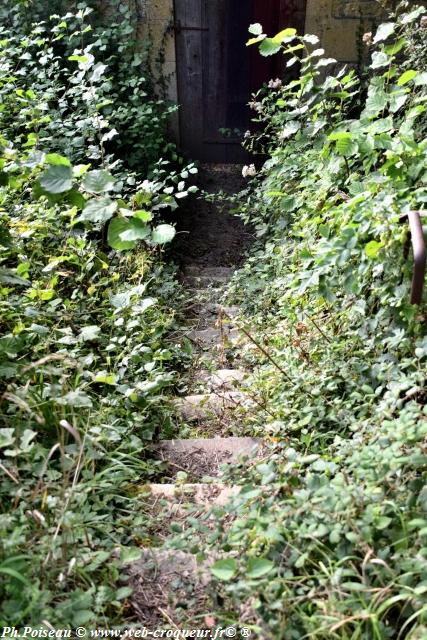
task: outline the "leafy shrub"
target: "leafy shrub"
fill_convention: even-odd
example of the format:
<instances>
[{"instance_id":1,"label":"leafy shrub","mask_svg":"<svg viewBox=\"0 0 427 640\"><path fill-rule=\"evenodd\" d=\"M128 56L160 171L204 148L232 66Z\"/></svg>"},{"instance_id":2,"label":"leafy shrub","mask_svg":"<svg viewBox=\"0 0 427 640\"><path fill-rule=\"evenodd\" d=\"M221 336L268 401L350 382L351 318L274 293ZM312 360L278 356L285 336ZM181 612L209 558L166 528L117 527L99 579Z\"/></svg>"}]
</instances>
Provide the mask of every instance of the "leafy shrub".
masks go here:
<instances>
[{"instance_id":1,"label":"leafy shrub","mask_svg":"<svg viewBox=\"0 0 427 640\"><path fill-rule=\"evenodd\" d=\"M139 484L157 473L158 465L145 456L146 443L160 434L171 435L173 425L165 396L174 381L174 371L184 356L168 336L175 323L175 310L169 303L176 289L173 269L162 262L162 247L175 235L175 229L159 219L163 211L176 208L178 199L187 196L186 181L195 166L175 169L160 155L168 149L163 127L170 109L153 98L140 99L147 80L140 76L138 57L131 65L125 34L127 19L102 30L85 22L91 8L81 4L77 13L32 25L17 19L22 13L10 8L12 25L1 27L0 76L0 294L2 301L0 351L0 470L2 477L0 492L0 625L49 625L63 627L125 620L130 589L119 583L124 564L138 556L138 547L149 535L150 519L141 501L135 499ZM113 54L118 40L126 44ZM138 172L128 169L137 164Z\"/></svg>"},{"instance_id":2,"label":"leafy shrub","mask_svg":"<svg viewBox=\"0 0 427 640\"><path fill-rule=\"evenodd\" d=\"M425 26L424 9L402 4L396 16L365 39L371 48L371 63L362 81L348 68L326 74L336 61L326 58L314 35L299 36L290 28L269 39L259 25L251 25L252 45L257 43L263 56L283 52L289 65L300 64L300 78L282 86L280 81L256 95L252 105L263 128L247 145L270 155L249 189L241 195L240 215L256 225L259 242L252 256L234 280L233 295L246 309L246 329L273 359L267 360L253 345L248 347L248 358L257 366L253 386L266 410L253 419L254 431L277 445L262 463L235 469L229 477L244 485L232 508L235 519L230 526L228 513L208 542L224 556L212 567L226 601L221 614L229 622L251 623L261 637L341 639L370 638L424 638L427 632L426 559L427 504L425 491L427 415L425 410L427 345L424 301L420 307L409 304L412 258L405 250L409 230L400 217L412 209L425 209L427 146L423 137L427 78L424 59L409 67Z\"/></svg>"}]
</instances>

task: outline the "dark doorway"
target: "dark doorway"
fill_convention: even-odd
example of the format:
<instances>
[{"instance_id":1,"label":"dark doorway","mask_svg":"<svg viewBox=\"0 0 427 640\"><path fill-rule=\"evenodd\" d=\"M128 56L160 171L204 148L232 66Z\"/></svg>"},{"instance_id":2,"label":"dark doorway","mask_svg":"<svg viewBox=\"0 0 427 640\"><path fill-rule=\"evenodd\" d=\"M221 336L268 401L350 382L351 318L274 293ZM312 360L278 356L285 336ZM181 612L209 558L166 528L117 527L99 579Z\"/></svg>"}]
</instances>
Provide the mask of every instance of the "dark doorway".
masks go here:
<instances>
[{"instance_id":1,"label":"dark doorway","mask_svg":"<svg viewBox=\"0 0 427 640\"><path fill-rule=\"evenodd\" d=\"M180 129L181 147L184 154L196 160L212 162L244 162L247 156L241 147L242 135L249 128L251 113L247 105L252 92L260 88L262 84L272 78L282 75L280 55L263 59L254 48L244 46L248 38L248 27L250 23L259 22L264 25L266 33L273 34L283 28L293 26L301 33L304 29L306 0L175 0L175 19L178 81L178 98L180 105Z\"/></svg>"}]
</instances>

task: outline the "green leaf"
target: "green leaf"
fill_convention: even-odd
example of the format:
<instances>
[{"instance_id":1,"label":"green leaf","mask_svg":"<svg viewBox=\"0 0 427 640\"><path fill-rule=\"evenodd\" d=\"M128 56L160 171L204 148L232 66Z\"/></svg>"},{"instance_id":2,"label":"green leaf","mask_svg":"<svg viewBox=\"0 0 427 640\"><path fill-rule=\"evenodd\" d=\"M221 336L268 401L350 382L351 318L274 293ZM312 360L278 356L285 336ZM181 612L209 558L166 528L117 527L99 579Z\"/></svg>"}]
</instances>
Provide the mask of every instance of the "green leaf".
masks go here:
<instances>
[{"instance_id":1,"label":"green leaf","mask_svg":"<svg viewBox=\"0 0 427 640\"><path fill-rule=\"evenodd\" d=\"M246 46L250 46L259 42L263 41L266 37L266 36L267 35L263 34L261 35L260 35L250 39L246 42Z\"/></svg>"},{"instance_id":2,"label":"green leaf","mask_svg":"<svg viewBox=\"0 0 427 640\"><path fill-rule=\"evenodd\" d=\"M92 341L97 340L101 331L101 327L94 325L90 325L88 326L84 326L81 330L79 335L79 339L83 341Z\"/></svg>"},{"instance_id":3,"label":"green leaf","mask_svg":"<svg viewBox=\"0 0 427 640\"><path fill-rule=\"evenodd\" d=\"M267 559L263 558L249 558L246 569L246 576L249 578L258 578L270 572L274 566L273 562Z\"/></svg>"},{"instance_id":4,"label":"green leaf","mask_svg":"<svg viewBox=\"0 0 427 640\"><path fill-rule=\"evenodd\" d=\"M95 376L95 382L112 386L115 386L117 383L117 378L114 374L110 374L103 372L101 372Z\"/></svg>"},{"instance_id":5,"label":"green leaf","mask_svg":"<svg viewBox=\"0 0 427 640\"><path fill-rule=\"evenodd\" d=\"M9 269L5 268L0 268L0 283L6 284L26 286L30 285L29 281L17 275L14 270Z\"/></svg>"},{"instance_id":6,"label":"green leaf","mask_svg":"<svg viewBox=\"0 0 427 640\"><path fill-rule=\"evenodd\" d=\"M277 44L282 44L283 42L288 40L294 38L297 32L295 28L287 28L281 31L272 38L272 41Z\"/></svg>"},{"instance_id":7,"label":"green leaf","mask_svg":"<svg viewBox=\"0 0 427 640\"><path fill-rule=\"evenodd\" d=\"M210 568L213 575L218 579L223 581L227 581L231 580L237 571L237 562L233 559L223 559L215 562Z\"/></svg>"},{"instance_id":8,"label":"green leaf","mask_svg":"<svg viewBox=\"0 0 427 640\"><path fill-rule=\"evenodd\" d=\"M351 132L337 132L329 135L329 140L336 142L336 148L338 153L345 156L350 155L357 150L357 145L355 141Z\"/></svg>"},{"instance_id":9,"label":"green leaf","mask_svg":"<svg viewBox=\"0 0 427 640\"><path fill-rule=\"evenodd\" d=\"M79 389L78 390L69 392L61 398L57 398L56 401L58 404L63 405L74 407L83 408L92 408L92 402L89 396L85 393Z\"/></svg>"},{"instance_id":10,"label":"green leaf","mask_svg":"<svg viewBox=\"0 0 427 640\"><path fill-rule=\"evenodd\" d=\"M394 33L395 29L395 23L391 22L381 24L378 28L373 41L374 44L386 40L390 35Z\"/></svg>"},{"instance_id":11,"label":"green leaf","mask_svg":"<svg viewBox=\"0 0 427 640\"><path fill-rule=\"evenodd\" d=\"M266 37L262 42L259 48L261 55L265 57L273 55L280 51L281 47L281 43L276 42L271 38Z\"/></svg>"},{"instance_id":12,"label":"green leaf","mask_svg":"<svg viewBox=\"0 0 427 640\"><path fill-rule=\"evenodd\" d=\"M133 217L138 219L142 221L143 222L148 222L152 220L152 213L148 211L144 210L138 210L133 212Z\"/></svg>"},{"instance_id":13,"label":"green leaf","mask_svg":"<svg viewBox=\"0 0 427 640\"><path fill-rule=\"evenodd\" d=\"M47 192L53 194L60 194L69 191L72 187L72 170L70 166L59 164L49 166L41 176L39 180L40 186Z\"/></svg>"},{"instance_id":14,"label":"green leaf","mask_svg":"<svg viewBox=\"0 0 427 640\"><path fill-rule=\"evenodd\" d=\"M124 548L121 548L120 553L120 559L123 564L125 564L138 561L141 557L141 549L134 547L128 547Z\"/></svg>"},{"instance_id":15,"label":"green leaf","mask_svg":"<svg viewBox=\"0 0 427 640\"><path fill-rule=\"evenodd\" d=\"M82 181L82 187L87 191L93 193L100 194L104 192L108 191L114 188L115 182L113 177L108 171L102 170L94 170L96 171L91 171L85 174Z\"/></svg>"},{"instance_id":16,"label":"green leaf","mask_svg":"<svg viewBox=\"0 0 427 640\"><path fill-rule=\"evenodd\" d=\"M420 72L422 73L418 73L414 80L414 84L417 86L423 86L427 85L427 72Z\"/></svg>"},{"instance_id":17,"label":"green leaf","mask_svg":"<svg viewBox=\"0 0 427 640\"><path fill-rule=\"evenodd\" d=\"M104 198L94 199L88 201L79 218L79 220L97 223L104 223L111 219L117 208L117 203L109 198L105 197Z\"/></svg>"},{"instance_id":18,"label":"green leaf","mask_svg":"<svg viewBox=\"0 0 427 640\"><path fill-rule=\"evenodd\" d=\"M376 69L381 68L386 66L390 64L390 59L389 57L386 53L382 52L374 52L372 55L372 62L370 66L372 69Z\"/></svg>"},{"instance_id":19,"label":"green leaf","mask_svg":"<svg viewBox=\"0 0 427 640\"><path fill-rule=\"evenodd\" d=\"M45 160L47 164L52 165L58 165L71 166L69 159L59 154L55 153L51 153L46 155Z\"/></svg>"},{"instance_id":20,"label":"green leaf","mask_svg":"<svg viewBox=\"0 0 427 640\"><path fill-rule=\"evenodd\" d=\"M124 240L120 237L123 233L129 231L131 228L130 222L127 219L119 217L115 217L110 223L108 229L108 234L107 239L110 246L114 249L121 251L130 250L136 247L136 240L128 241L130 240Z\"/></svg>"},{"instance_id":21,"label":"green leaf","mask_svg":"<svg viewBox=\"0 0 427 640\"><path fill-rule=\"evenodd\" d=\"M96 619L96 615L92 610L83 609L76 611L73 615L72 622L73 620L73 626L79 626L84 625Z\"/></svg>"},{"instance_id":22,"label":"green leaf","mask_svg":"<svg viewBox=\"0 0 427 640\"><path fill-rule=\"evenodd\" d=\"M153 229L151 240L154 244L164 244L172 241L176 234L175 228L171 225L166 224L162 224Z\"/></svg>"},{"instance_id":23,"label":"green leaf","mask_svg":"<svg viewBox=\"0 0 427 640\"><path fill-rule=\"evenodd\" d=\"M312 45L315 45L319 43L320 42L319 37L313 34L307 34L303 36L303 40L308 43Z\"/></svg>"},{"instance_id":24,"label":"green leaf","mask_svg":"<svg viewBox=\"0 0 427 640\"><path fill-rule=\"evenodd\" d=\"M250 25L248 30L249 32L250 33L256 36L258 36L262 34L263 32L263 28L261 24L259 23L255 23Z\"/></svg>"},{"instance_id":25,"label":"green leaf","mask_svg":"<svg viewBox=\"0 0 427 640\"><path fill-rule=\"evenodd\" d=\"M129 228L120 233L120 240L125 241L131 241L131 242L145 239L151 234L151 229L141 221L137 218L133 219L131 218L127 220Z\"/></svg>"},{"instance_id":26,"label":"green leaf","mask_svg":"<svg viewBox=\"0 0 427 640\"><path fill-rule=\"evenodd\" d=\"M369 259L374 259L382 247L382 243L373 240L371 241L365 245L365 252Z\"/></svg>"},{"instance_id":27,"label":"green leaf","mask_svg":"<svg viewBox=\"0 0 427 640\"><path fill-rule=\"evenodd\" d=\"M384 48L384 52L388 55L392 56L395 55L405 46L406 42L406 38L403 38L403 37L398 39L395 43L388 45L387 44Z\"/></svg>"},{"instance_id":28,"label":"green leaf","mask_svg":"<svg viewBox=\"0 0 427 640\"><path fill-rule=\"evenodd\" d=\"M290 121L288 122L287 122L283 129L281 133L281 137L282 139L286 139L293 135L300 129L301 125L298 121Z\"/></svg>"},{"instance_id":29,"label":"green leaf","mask_svg":"<svg viewBox=\"0 0 427 640\"><path fill-rule=\"evenodd\" d=\"M401 86L406 84L414 79L417 75L417 71L413 70L407 70L400 76L397 82L398 85Z\"/></svg>"}]
</instances>

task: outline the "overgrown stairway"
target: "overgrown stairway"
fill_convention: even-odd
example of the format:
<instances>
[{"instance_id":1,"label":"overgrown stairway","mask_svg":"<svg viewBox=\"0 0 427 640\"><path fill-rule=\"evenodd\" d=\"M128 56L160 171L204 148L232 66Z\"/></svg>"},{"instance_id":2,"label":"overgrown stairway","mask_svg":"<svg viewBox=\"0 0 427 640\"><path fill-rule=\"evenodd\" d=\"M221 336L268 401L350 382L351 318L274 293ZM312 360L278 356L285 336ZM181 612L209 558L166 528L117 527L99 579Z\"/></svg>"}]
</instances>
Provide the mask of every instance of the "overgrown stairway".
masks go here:
<instances>
[{"instance_id":1,"label":"overgrown stairway","mask_svg":"<svg viewBox=\"0 0 427 640\"><path fill-rule=\"evenodd\" d=\"M189 298L185 335L192 343L194 351L194 364L189 376L190 390L187 395L172 399L179 421L188 437L159 441L153 448L153 455L164 462L164 473L159 483L147 485L145 498L162 532L177 523L185 524L187 518L201 518L209 528L209 511L218 506L226 509L228 501L240 491L238 486L227 486L223 476L224 464L243 459L255 459L262 453L263 443L256 438L239 436L239 426L246 412L254 409L254 401L245 391L245 380L248 374L240 365L238 355L242 335L233 325L233 318L239 310L234 307L223 307L221 297L234 269L230 264L231 257L227 243L223 243L222 249L227 256L226 265L218 264L214 266L201 258L184 266L182 279ZM134 589L133 606L139 621L149 627L181 624L189 619L185 614L186 607L191 608L191 616L206 612L205 604L210 576L208 568L212 557L199 564L192 552L172 550L159 546L144 549L141 559L132 565L130 571L132 585ZM234 219L210 208L209 221L221 226L235 225ZM167 542L168 534L158 536ZM216 254L216 260L220 261L221 255Z\"/></svg>"}]
</instances>

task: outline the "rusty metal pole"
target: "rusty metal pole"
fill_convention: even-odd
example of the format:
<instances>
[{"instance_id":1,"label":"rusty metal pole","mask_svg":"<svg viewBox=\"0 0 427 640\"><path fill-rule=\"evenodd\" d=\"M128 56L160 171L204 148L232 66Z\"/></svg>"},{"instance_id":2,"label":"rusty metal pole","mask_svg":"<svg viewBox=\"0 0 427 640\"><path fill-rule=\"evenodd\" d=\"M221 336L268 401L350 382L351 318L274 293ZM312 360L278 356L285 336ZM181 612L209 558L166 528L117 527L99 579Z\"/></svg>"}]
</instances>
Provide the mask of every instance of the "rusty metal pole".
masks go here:
<instances>
[{"instance_id":1,"label":"rusty metal pole","mask_svg":"<svg viewBox=\"0 0 427 640\"><path fill-rule=\"evenodd\" d=\"M419 305L422 301L426 266L426 248L420 212L418 211L410 211L408 214L408 218L411 236L414 260L414 266L411 293L411 304L415 304Z\"/></svg>"}]
</instances>

